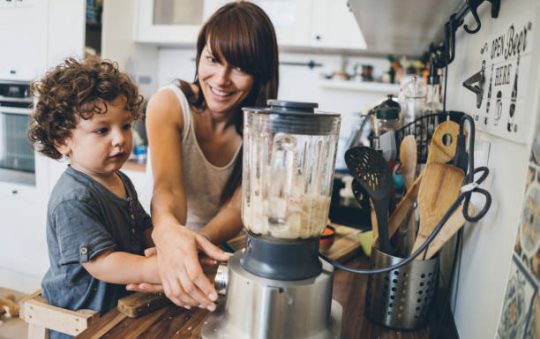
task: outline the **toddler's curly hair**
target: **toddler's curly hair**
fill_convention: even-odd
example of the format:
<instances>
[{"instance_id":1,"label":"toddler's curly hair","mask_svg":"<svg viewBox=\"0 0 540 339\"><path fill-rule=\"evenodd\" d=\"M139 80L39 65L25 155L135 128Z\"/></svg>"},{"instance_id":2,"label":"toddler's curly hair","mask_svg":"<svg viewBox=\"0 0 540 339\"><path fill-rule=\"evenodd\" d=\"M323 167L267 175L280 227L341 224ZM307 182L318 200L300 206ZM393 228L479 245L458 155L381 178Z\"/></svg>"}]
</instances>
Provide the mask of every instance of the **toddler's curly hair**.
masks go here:
<instances>
[{"instance_id":1,"label":"toddler's curly hair","mask_svg":"<svg viewBox=\"0 0 540 339\"><path fill-rule=\"evenodd\" d=\"M55 143L61 142L71 134L71 130L76 127L79 119L91 119L94 114L103 114L107 112L107 103L121 96L126 97L124 109L130 112L134 120L138 119L140 115L143 99L133 81L124 73L119 71L118 65L114 62L93 57L80 61L74 58L69 58L46 74L43 78L31 84L31 93L37 98L28 131L28 137L39 152L53 159L60 159L63 155L55 148Z\"/></svg>"}]
</instances>

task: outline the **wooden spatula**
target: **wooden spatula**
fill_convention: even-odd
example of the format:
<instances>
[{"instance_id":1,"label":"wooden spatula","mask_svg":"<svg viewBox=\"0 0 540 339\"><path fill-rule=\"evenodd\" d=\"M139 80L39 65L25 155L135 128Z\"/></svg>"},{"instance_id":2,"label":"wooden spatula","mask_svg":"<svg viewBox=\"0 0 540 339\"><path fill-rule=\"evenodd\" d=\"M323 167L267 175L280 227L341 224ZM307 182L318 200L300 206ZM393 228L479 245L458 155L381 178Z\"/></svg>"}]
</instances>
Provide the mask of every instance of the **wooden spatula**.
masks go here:
<instances>
[{"instance_id":1,"label":"wooden spatula","mask_svg":"<svg viewBox=\"0 0 540 339\"><path fill-rule=\"evenodd\" d=\"M441 230L433 240L427 250L426 259L429 259L433 257L456 232L467 222L463 214L463 203L458 208L452 215L445 224ZM473 205L469 205L468 212L469 210L469 215L474 215L475 210Z\"/></svg>"},{"instance_id":2,"label":"wooden spatula","mask_svg":"<svg viewBox=\"0 0 540 339\"><path fill-rule=\"evenodd\" d=\"M456 153L457 137L459 133L459 124L451 120L447 120L439 124L435 129L434 133L430 142L427 163L431 163L435 162L440 163L446 163L453 159Z\"/></svg>"},{"instance_id":3,"label":"wooden spatula","mask_svg":"<svg viewBox=\"0 0 540 339\"><path fill-rule=\"evenodd\" d=\"M416 251L428 237L458 196L464 177L464 172L460 169L454 166L436 163L431 163L426 166L419 189L418 196L418 204L420 213L420 225L418 235L412 250L412 252ZM424 255L420 255L420 259Z\"/></svg>"},{"instance_id":4,"label":"wooden spatula","mask_svg":"<svg viewBox=\"0 0 540 339\"><path fill-rule=\"evenodd\" d=\"M443 122L437 126L432 137L426 164L435 163L446 163L453 159L456 149L457 137L459 133L459 124L449 120ZM414 181L410 186L407 186L407 191L404 197L396 207L389 220L388 229L389 236L392 237L394 233L408 221L407 217L412 209L418 194L418 188L423 176L423 171ZM406 197L408 201L403 201ZM401 148L400 150L400 158L401 156Z\"/></svg>"}]
</instances>

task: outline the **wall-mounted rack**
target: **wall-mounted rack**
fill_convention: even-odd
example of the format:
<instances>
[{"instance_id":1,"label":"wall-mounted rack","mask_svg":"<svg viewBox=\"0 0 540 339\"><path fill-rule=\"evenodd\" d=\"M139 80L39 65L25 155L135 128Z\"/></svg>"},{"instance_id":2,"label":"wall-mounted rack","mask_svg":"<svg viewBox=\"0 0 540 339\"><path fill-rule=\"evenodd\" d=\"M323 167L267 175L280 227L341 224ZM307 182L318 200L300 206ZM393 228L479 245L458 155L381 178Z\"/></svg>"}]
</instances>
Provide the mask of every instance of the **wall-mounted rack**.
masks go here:
<instances>
[{"instance_id":1,"label":"wall-mounted rack","mask_svg":"<svg viewBox=\"0 0 540 339\"><path fill-rule=\"evenodd\" d=\"M465 4L460 7L456 13L452 14L444 26L445 37L443 41L437 44L431 44L427 52L424 54L423 59L434 64L436 68L444 68L454 60L455 52L455 35L457 30L463 25L464 30L470 34L476 34L481 28L481 22L478 13L478 9L481 4L488 1L491 5L491 18L497 18L500 10L500 0L466 0ZM475 21L475 27L471 29L468 25L464 25L464 18L469 13L471 13Z\"/></svg>"}]
</instances>

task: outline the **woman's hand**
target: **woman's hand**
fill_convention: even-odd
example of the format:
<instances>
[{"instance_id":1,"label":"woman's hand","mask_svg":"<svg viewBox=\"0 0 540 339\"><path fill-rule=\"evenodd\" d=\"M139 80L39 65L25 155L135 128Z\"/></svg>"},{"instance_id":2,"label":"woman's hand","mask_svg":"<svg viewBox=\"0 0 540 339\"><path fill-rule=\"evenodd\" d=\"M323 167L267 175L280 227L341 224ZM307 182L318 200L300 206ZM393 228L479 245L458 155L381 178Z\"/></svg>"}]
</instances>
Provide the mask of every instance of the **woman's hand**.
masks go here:
<instances>
[{"instance_id":1,"label":"woman's hand","mask_svg":"<svg viewBox=\"0 0 540 339\"><path fill-rule=\"evenodd\" d=\"M157 249L159 272L164 292L171 301L180 306L188 308L195 306L206 308L211 311L215 310L214 302L217 298L217 294L213 285L205 275L199 261L198 254L199 249L212 260L219 261L227 261L231 255L222 251L203 236L181 226L175 225L162 226L154 230L153 236Z\"/></svg>"},{"instance_id":2,"label":"woman's hand","mask_svg":"<svg viewBox=\"0 0 540 339\"><path fill-rule=\"evenodd\" d=\"M151 293L156 293L163 292L163 284L137 283L130 283L126 285L126 289L130 291L138 292ZM199 258L202 265L207 266L212 266L217 264L218 262L215 260L205 256ZM156 247L146 248L144 252L145 257L157 256L157 251Z\"/></svg>"}]
</instances>

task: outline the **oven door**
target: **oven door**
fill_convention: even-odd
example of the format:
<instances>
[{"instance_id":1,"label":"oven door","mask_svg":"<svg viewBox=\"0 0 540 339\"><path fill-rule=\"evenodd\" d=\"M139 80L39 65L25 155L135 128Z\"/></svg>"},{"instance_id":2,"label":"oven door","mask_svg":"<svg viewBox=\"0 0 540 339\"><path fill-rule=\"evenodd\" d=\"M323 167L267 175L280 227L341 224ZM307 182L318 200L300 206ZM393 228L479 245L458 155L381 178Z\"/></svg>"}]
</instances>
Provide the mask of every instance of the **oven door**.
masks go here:
<instances>
[{"instance_id":1,"label":"oven door","mask_svg":"<svg viewBox=\"0 0 540 339\"><path fill-rule=\"evenodd\" d=\"M9 107L2 105L0 108L0 181L25 184L31 185L35 185L35 157L33 149L27 135L27 131L31 116L31 111L29 108Z\"/></svg>"}]
</instances>

